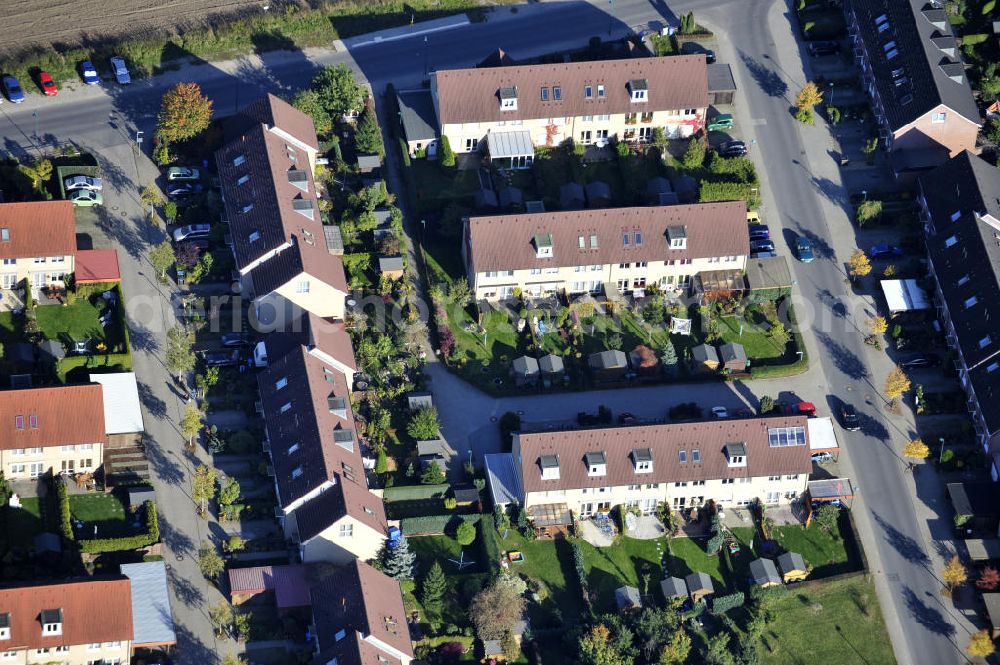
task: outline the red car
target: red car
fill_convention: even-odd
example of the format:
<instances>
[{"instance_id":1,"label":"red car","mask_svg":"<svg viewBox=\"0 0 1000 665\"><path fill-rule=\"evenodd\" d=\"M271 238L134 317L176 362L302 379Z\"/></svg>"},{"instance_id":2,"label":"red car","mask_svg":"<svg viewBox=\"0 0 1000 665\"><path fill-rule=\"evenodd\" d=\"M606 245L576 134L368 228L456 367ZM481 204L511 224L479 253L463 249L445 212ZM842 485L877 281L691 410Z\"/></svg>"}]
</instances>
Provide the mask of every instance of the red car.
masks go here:
<instances>
[{"instance_id":1,"label":"red car","mask_svg":"<svg viewBox=\"0 0 1000 665\"><path fill-rule=\"evenodd\" d=\"M45 96L55 96L58 91L57 87L49 73L45 71L41 71L38 76L39 80L39 84Z\"/></svg>"}]
</instances>

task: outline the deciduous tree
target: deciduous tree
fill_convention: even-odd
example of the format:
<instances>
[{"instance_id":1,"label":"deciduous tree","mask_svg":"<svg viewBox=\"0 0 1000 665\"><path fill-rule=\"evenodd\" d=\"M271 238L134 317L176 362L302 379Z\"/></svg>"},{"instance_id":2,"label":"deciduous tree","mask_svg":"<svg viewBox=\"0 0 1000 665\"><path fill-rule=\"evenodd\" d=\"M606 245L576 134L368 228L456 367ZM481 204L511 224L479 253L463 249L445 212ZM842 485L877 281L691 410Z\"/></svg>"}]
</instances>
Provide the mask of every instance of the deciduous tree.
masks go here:
<instances>
[{"instance_id":1,"label":"deciduous tree","mask_svg":"<svg viewBox=\"0 0 1000 665\"><path fill-rule=\"evenodd\" d=\"M786 347L790 340L791 334L781 322L777 322L770 328L769 335L772 341L782 350Z\"/></svg>"},{"instance_id":2,"label":"deciduous tree","mask_svg":"<svg viewBox=\"0 0 1000 665\"><path fill-rule=\"evenodd\" d=\"M812 522L826 533L831 534L836 531L840 513L840 508L831 504L826 504L814 511L813 515Z\"/></svg>"},{"instance_id":3,"label":"deciduous tree","mask_svg":"<svg viewBox=\"0 0 1000 665\"><path fill-rule=\"evenodd\" d=\"M849 276L853 279L866 276L871 272L872 268L869 259L863 250L859 248L854 251L851 256L849 262Z\"/></svg>"},{"instance_id":4,"label":"deciduous tree","mask_svg":"<svg viewBox=\"0 0 1000 665\"><path fill-rule=\"evenodd\" d=\"M877 315L867 319L866 325L872 334L879 335L885 334L888 329L888 325L884 316Z\"/></svg>"},{"instance_id":5,"label":"deciduous tree","mask_svg":"<svg viewBox=\"0 0 1000 665\"><path fill-rule=\"evenodd\" d=\"M968 572L966 568L959 557L955 554L948 562L943 569L941 575L942 580L949 590L953 590L965 583L968 579Z\"/></svg>"},{"instance_id":6,"label":"deciduous tree","mask_svg":"<svg viewBox=\"0 0 1000 665\"><path fill-rule=\"evenodd\" d=\"M678 628L671 636L661 653L659 658L658 665L682 665L686 662L691 650L692 641L683 628Z\"/></svg>"},{"instance_id":7,"label":"deciduous tree","mask_svg":"<svg viewBox=\"0 0 1000 665\"><path fill-rule=\"evenodd\" d=\"M609 628L603 624L596 624L580 638L579 647L579 662L585 665L628 665L629 661L616 649L611 637Z\"/></svg>"},{"instance_id":8,"label":"deciduous tree","mask_svg":"<svg viewBox=\"0 0 1000 665\"><path fill-rule=\"evenodd\" d=\"M995 568L991 566L985 566L979 576L979 577L976 581L976 587L982 590L991 591L995 590L1000 584L1000 572Z\"/></svg>"},{"instance_id":9,"label":"deciduous tree","mask_svg":"<svg viewBox=\"0 0 1000 665\"><path fill-rule=\"evenodd\" d=\"M356 81L350 68L343 64L332 66L327 66L312 79L311 88L317 93L319 100L323 107L335 120L352 111L360 110L364 94L363 88Z\"/></svg>"},{"instance_id":10,"label":"deciduous tree","mask_svg":"<svg viewBox=\"0 0 1000 665\"><path fill-rule=\"evenodd\" d=\"M172 245L168 239L151 249L148 254L148 259L156 272L160 281L165 281L167 272L176 263L176 256Z\"/></svg>"},{"instance_id":11,"label":"deciduous tree","mask_svg":"<svg viewBox=\"0 0 1000 665\"><path fill-rule=\"evenodd\" d=\"M178 376L178 380L182 380L182 375L194 368L196 359L192 349L195 339L195 332L182 324L169 329L167 335L168 343L165 358L165 363L168 371Z\"/></svg>"},{"instance_id":12,"label":"deciduous tree","mask_svg":"<svg viewBox=\"0 0 1000 665\"><path fill-rule=\"evenodd\" d=\"M882 215L883 206L881 201L869 199L861 202L856 209L856 221L860 227L868 223L876 220Z\"/></svg>"},{"instance_id":13,"label":"deciduous tree","mask_svg":"<svg viewBox=\"0 0 1000 665\"><path fill-rule=\"evenodd\" d=\"M161 138L169 142L181 141L193 138L205 130L211 122L213 113L213 102L202 93L199 85L195 83L179 83L166 92L161 103L161 107L158 118L157 132Z\"/></svg>"},{"instance_id":14,"label":"deciduous tree","mask_svg":"<svg viewBox=\"0 0 1000 665\"><path fill-rule=\"evenodd\" d=\"M204 424L204 414L195 404L188 404L180 423L180 429L183 436L188 440L189 446L193 439L201 430Z\"/></svg>"},{"instance_id":15,"label":"deciduous tree","mask_svg":"<svg viewBox=\"0 0 1000 665\"><path fill-rule=\"evenodd\" d=\"M775 406L773 396L765 395L760 398L759 413L764 414L771 412Z\"/></svg>"},{"instance_id":16,"label":"deciduous tree","mask_svg":"<svg viewBox=\"0 0 1000 665\"><path fill-rule=\"evenodd\" d=\"M308 89L299 92L292 100L292 104L295 108L309 116L313 121L316 132L318 136L327 136L333 131L333 121L322 100L319 94L316 90Z\"/></svg>"},{"instance_id":17,"label":"deciduous tree","mask_svg":"<svg viewBox=\"0 0 1000 665\"><path fill-rule=\"evenodd\" d=\"M431 440L437 438L439 433L440 427L438 416L438 410L434 407L419 409L413 413L407 426L407 433L416 440Z\"/></svg>"},{"instance_id":18,"label":"deciduous tree","mask_svg":"<svg viewBox=\"0 0 1000 665\"><path fill-rule=\"evenodd\" d=\"M199 567L204 577L211 580L215 580L223 571L225 567L225 563L212 544L204 540L199 549Z\"/></svg>"},{"instance_id":19,"label":"deciduous tree","mask_svg":"<svg viewBox=\"0 0 1000 665\"><path fill-rule=\"evenodd\" d=\"M911 388L911 381L903 370L897 366L888 374L885 382L884 389L885 395L889 400L894 401L903 396Z\"/></svg>"},{"instance_id":20,"label":"deciduous tree","mask_svg":"<svg viewBox=\"0 0 1000 665\"><path fill-rule=\"evenodd\" d=\"M822 102L822 94L817 85L813 82L807 82L796 96L795 107L800 110L811 111L814 107Z\"/></svg>"},{"instance_id":21,"label":"deciduous tree","mask_svg":"<svg viewBox=\"0 0 1000 665\"><path fill-rule=\"evenodd\" d=\"M204 465L199 465L196 469L192 481L192 498L198 505L198 513L204 515L207 511L208 502L215 494L216 481L217 473L215 469Z\"/></svg>"},{"instance_id":22,"label":"deciduous tree","mask_svg":"<svg viewBox=\"0 0 1000 665\"><path fill-rule=\"evenodd\" d=\"M902 452L903 456L907 458L920 460L925 459L929 456L930 451L927 445L920 439L914 439L907 443L904 447Z\"/></svg>"},{"instance_id":23,"label":"deciduous tree","mask_svg":"<svg viewBox=\"0 0 1000 665\"><path fill-rule=\"evenodd\" d=\"M524 593L516 585L507 583L502 573L492 584L478 593L472 600L469 607L469 615L478 636L481 640L501 639L505 631L512 630L514 626L523 616L525 605Z\"/></svg>"},{"instance_id":24,"label":"deciduous tree","mask_svg":"<svg viewBox=\"0 0 1000 665\"><path fill-rule=\"evenodd\" d=\"M233 622L234 615L232 606L224 600L208 608L208 616L217 636L222 637L226 635L229 631Z\"/></svg>"},{"instance_id":25,"label":"deciduous tree","mask_svg":"<svg viewBox=\"0 0 1000 665\"><path fill-rule=\"evenodd\" d=\"M230 477L224 485L220 483L218 491L218 501L221 506L229 506L234 504L240 499L241 493L241 489L239 481L234 477Z\"/></svg>"},{"instance_id":26,"label":"deciduous tree","mask_svg":"<svg viewBox=\"0 0 1000 665\"><path fill-rule=\"evenodd\" d=\"M970 640L966 650L968 654L974 657L985 658L991 655L995 652L995 646L992 638L988 630L983 629L970 636Z\"/></svg>"}]
</instances>

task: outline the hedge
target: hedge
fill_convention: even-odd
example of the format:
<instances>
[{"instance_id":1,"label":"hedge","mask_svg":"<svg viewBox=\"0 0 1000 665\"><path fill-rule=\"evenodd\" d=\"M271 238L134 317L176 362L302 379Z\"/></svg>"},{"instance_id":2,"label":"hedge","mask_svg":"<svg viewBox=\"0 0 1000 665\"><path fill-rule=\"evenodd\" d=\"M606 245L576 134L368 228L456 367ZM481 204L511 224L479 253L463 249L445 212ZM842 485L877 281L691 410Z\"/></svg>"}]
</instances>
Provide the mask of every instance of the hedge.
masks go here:
<instances>
[{"instance_id":1,"label":"hedge","mask_svg":"<svg viewBox=\"0 0 1000 665\"><path fill-rule=\"evenodd\" d=\"M769 587L762 587L754 585L750 591L750 597L755 601L759 601L765 598L779 599L788 595L790 591L789 587L784 585L777 585Z\"/></svg>"},{"instance_id":2,"label":"hedge","mask_svg":"<svg viewBox=\"0 0 1000 665\"><path fill-rule=\"evenodd\" d=\"M500 569L500 561L501 553L500 536L492 520L486 519L480 519L479 524L480 540L484 557L489 571L496 574Z\"/></svg>"},{"instance_id":3,"label":"hedge","mask_svg":"<svg viewBox=\"0 0 1000 665\"><path fill-rule=\"evenodd\" d=\"M82 552L92 554L140 549L158 542L160 537L156 504L152 501L146 501L143 505L146 517L146 533L118 538L96 539L78 541Z\"/></svg>"},{"instance_id":4,"label":"hedge","mask_svg":"<svg viewBox=\"0 0 1000 665\"><path fill-rule=\"evenodd\" d=\"M65 483L61 478L57 478L54 482L56 490L59 507L59 515L62 534L67 540L72 541L76 539L72 528L71 516L71 512L68 489Z\"/></svg>"},{"instance_id":5,"label":"hedge","mask_svg":"<svg viewBox=\"0 0 1000 665\"><path fill-rule=\"evenodd\" d=\"M448 515L439 515L405 518L400 521L400 527L402 534L408 536L431 535L441 535L454 532L460 522L466 522L474 524L480 522L481 515L477 514L456 515L450 514Z\"/></svg>"},{"instance_id":6,"label":"hedge","mask_svg":"<svg viewBox=\"0 0 1000 665\"><path fill-rule=\"evenodd\" d=\"M388 487L383 490L383 501L388 502L429 499L440 498L444 498L450 489L450 485L446 484L399 486Z\"/></svg>"},{"instance_id":7,"label":"hedge","mask_svg":"<svg viewBox=\"0 0 1000 665\"><path fill-rule=\"evenodd\" d=\"M715 614L721 614L735 608L742 607L746 600L744 592L740 591L729 595L714 597L712 604L712 612Z\"/></svg>"}]
</instances>

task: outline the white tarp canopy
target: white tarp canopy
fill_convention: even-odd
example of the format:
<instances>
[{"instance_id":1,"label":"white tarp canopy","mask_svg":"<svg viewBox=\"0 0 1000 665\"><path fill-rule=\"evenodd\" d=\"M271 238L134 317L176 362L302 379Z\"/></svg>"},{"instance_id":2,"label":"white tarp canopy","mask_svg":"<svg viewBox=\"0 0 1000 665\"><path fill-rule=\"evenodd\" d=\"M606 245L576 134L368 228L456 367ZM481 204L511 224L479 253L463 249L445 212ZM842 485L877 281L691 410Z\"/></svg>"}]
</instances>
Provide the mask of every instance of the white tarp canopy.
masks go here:
<instances>
[{"instance_id":1,"label":"white tarp canopy","mask_svg":"<svg viewBox=\"0 0 1000 665\"><path fill-rule=\"evenodd\" d=\"M894 314L899 312L931 309L931 304L925 292L918 285L916 279L904 279L902 280L882 280L881 285L890 313Z\"/></svg>"},{"instance_id":2,"label":"white tarp canopy","mask_svg":"<svg viewBox=\"0 0 1000 665\"><path fill-rule=\"evenodd\" d=\"M529 156L534 156L534 150L529 131L525 130L503 132L491 132L487 134L489 155L493 159L498 159Z\"/></svg>"},{"instance_id":3,"label":"white tarp canopy","mask_svg":"<svg viewBox=\"0 0 1000 665\"><path fill-rule=\"evenodd\" d=\"M839 447L835 434L832 419L829 417L816 417L807 419L807 427L809 447L811 451L822 451L837 450Z\"/></svg>"},{"instance_id":4,"label":"white tarp canopy","mask_svg":"<svg viewBox=\"0 0 1000 665\"><path fill-rule=\"evenodd\" d=\"M105 425L107 434L119 434L143 432L144 428L137 382L135 373L130 372L122 373L96 374L90 374L90 381L102 384Z\"/></svg>"}]
</instances>

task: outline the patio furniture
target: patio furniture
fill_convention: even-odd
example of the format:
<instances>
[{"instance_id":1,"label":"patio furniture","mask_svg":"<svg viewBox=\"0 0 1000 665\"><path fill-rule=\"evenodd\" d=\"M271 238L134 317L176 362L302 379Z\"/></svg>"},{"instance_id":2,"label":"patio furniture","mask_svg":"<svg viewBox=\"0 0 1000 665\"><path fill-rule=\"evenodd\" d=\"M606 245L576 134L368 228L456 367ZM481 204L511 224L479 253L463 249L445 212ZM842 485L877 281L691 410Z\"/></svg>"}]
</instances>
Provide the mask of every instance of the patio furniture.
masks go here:
<instances>
[{"instance_id":1,"label":"patio furniture","mask_svg":"<svg viewBox=\"0 0 1000 665\"><path fill-rule=\"evenodd\" d=\"M526 560L523 552L517 551L512 551L508 553L508 558L511 563L522 563Z\"/></svg>"}]
</instances>

